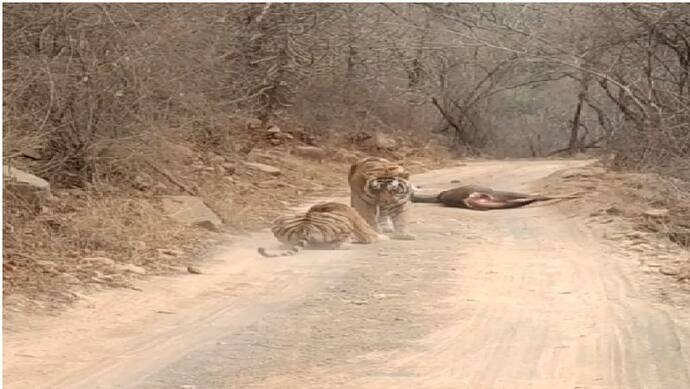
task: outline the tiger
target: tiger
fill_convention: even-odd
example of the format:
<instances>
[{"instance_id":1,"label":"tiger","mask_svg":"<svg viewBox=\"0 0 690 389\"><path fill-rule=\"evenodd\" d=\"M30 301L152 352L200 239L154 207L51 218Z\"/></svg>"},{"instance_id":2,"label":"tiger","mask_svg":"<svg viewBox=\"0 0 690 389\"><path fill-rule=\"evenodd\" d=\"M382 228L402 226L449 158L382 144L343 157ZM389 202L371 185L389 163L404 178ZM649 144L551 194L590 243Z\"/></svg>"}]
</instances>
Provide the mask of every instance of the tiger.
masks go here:
<instances>
[{"instance_id":1,"label":"tiger","mask_svg":"<svg viewBox=\"0 0 690 389\"><path fill-rule=\"evenodd\" d=\"M291 249L276 253L270 253L263 247L258 248L258 253L265 257L281 257L295 255L308 246L313 248L330 249L337 249L344 243L350 241L354 243L368 244L388 239L386 236L378 234L354 209L344 204L336 202L323 202L313 206L305 213L279 217L273 223L271 230L274 236L282 243L292 245Z\"/></svg>"},{"instance_id":2,"label":"tiger","mask_svg":"<svg viewBox=\"0 0 690 389\"><path fill-rule=\"evenodd\" d=\"M393 232L392 238L400 240L412 240L416 237L407 231L407 220L411 206L411 198L414 187L409 181L410 174L400 165L378 157L367 157L357 162L351 166L348 177L351 196L351 205L376 231ZM386 230L390 218L393 224L393 230Z\"/></svg>"}]
</instances>

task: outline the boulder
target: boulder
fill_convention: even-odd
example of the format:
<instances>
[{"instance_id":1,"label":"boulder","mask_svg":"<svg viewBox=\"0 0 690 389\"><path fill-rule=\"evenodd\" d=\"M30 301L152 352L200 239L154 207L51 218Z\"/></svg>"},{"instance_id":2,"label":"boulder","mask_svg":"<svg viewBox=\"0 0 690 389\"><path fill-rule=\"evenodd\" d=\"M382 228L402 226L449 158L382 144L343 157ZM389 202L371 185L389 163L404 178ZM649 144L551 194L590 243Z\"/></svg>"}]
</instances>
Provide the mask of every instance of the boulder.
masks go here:
<instances>
[{"instance_id":1,"label":"boulder","mask_svg":"<svg viewBox=\"0 0 690 389\"><path fill-rule=\"evenodd\" d=\"M260 163L250 162L243 162L244 165L250 169L259 171L272 175L276 176L281 175L281 170L275 167L268 165Z\"/></svg>"},{"instance_id":2,"label":"boulder","mask_svg":"<svg viewBox=\"0 0 690 389\"><path fill-rule=\"evenodd\" d=\"M120 264L115 266L116 269L121 272L129 272L142 275L146 274L146 270L142 267L131 264Z\"/></svg>"},{"instance_id":3,"label":"boulder","mask_svg":"<svg viewBox=\"0 0 690 389\"><path fill-rule=\"evenodd\" d=\"M363 143L366 146L374 147L378 149L383 149L390 150L394 149L398 146L398 142L392 137L381 133L376 133L375 135L365 140Z\"/></svg>"},{"instance_id":4,"label":"boulder","mask_svg":"<svg viewBox=\"0 0 690 389\"><path fill-rule=\"evenodd\" d=\"M263 125L262 121L260 119L252 118L251 118L246 121L246 125L248 129L253 130L261 128Z\"/></svg>"},{"instance_id":5,"label":"boulder","mask_svg":"<svg viewBox=\"0 0 690 389\"><path fill-rule=\"evenodd\" d=\"M327 154L325 150L321 148L312 146L298 146L294 148L294 153L299 156L305 158L320 161L326 158Z\"/></svg>"},{"instance_id":6,"label":"boulder","mask_svg":"<svg viewBox=\"0 0 690 389\"><path fill-rule=\"evenodd\" d=\"M147 174L143 172L137 174L132 182L134 187L139 190L144 191L150 189L153 185L153 180L150 175Z\"/></svg>"},{"instance_id":7,"label":"boulder","mask_svg":"<svg viewBox=\"0 0 690 389\"><path fill-rule=\"evenodd\" d=\"M95 266L102 266L109 267L114 266L116 262L112 259L107 257L87 257L82 259L84 260L83 261L87 262Z\"/></svg>"},{"instance_id":8,"label":"boulder","mask_svg":"<svg viewBox=\"0 0 690 389\"><path fill-rule=\"evenodd\" d=\"M669 215L669 210L667 209L650 209L642 213L646 216L654 218L661 218L665 217Z\"/></svg>"},{"instance_id":9,"label":"boulder","mask_svg":"<svg viewBox=\"0 0 690 389\"><path fill-rule=\"evenodd\" d=\"M176 221L183 224L200 226L215 231L220 230L222 222L216 214L204 204L203 199L195 196L165 196L161 198L163 208L167 215Z\"/></svg>"},{"instance_id":10,"label":"boulder","mask_svg":"<svg viewBox=\"0 0 690 389\"><path fill-rule=\"evenodd\" d=\"M7 166L3 166L3 179L8 188L12 189L28 202L37 206L40 206L44 200L50 197L50 185L46 180L31 174L15 168L11 168Z\"/></svg>"},{"instance_id":11,"label":"boulder","mask_svg":"<svg viewBox=\"0 0 690 389\"><path fill-rule=\"evenodd\" d=\"M268 128L267 131L268 134L273 134L273 135L281 133L281 129L277 126L272 126Z\"/></svg>"}]
</instances>

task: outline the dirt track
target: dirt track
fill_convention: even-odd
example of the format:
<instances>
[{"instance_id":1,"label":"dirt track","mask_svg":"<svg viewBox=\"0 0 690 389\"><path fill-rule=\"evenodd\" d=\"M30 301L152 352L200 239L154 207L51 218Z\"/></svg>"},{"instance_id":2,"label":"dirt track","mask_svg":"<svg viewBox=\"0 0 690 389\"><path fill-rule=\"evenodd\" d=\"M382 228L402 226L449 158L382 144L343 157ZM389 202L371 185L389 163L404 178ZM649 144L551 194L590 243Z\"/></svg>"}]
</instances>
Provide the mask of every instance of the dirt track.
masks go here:
<instances>
[{"instance_id":1,"label":"dirt track","mask_svg":"<svg viewBox=\"0 0 690 389\"><path fill-rule=\"evenodd\" d=\"M243 239L219 252L199 276L154 279L140 285L144 292L116 290L92 298L60 317L13 324L16 329L5 336L5 385L9 388L178 388L185 384L205 388L461 388L473 389L559 388L690 388L690 332L671 309L644 296L636 285L634 261L605 245L575 219L567 218L553 205L484 213L418 204L411 230L418 235L417 241L392 241L334 251L308 251L287 259L260 259L254 250L259 245L276 246L266 233ZM514 161L476 163L415 176L413 182L426 188L448 188L453 179L509 190L529 190L530 183L560 168L583 165L582 161Z\"/></svg>"}]
</instances>

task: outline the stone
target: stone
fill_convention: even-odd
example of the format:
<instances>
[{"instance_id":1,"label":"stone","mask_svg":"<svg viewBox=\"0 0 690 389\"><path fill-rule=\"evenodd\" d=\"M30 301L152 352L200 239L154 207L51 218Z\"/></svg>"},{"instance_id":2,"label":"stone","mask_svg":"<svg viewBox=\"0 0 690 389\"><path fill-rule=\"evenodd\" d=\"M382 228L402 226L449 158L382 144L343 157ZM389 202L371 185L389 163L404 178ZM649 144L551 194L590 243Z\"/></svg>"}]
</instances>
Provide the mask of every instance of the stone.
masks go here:
<instances>
[{"instance_id":1,"label":"stone","mask_svg":"<svg viewBox=\"0 0 690 389\"><path fill-rule=\"evenodd\" d=\"M217 165L215 166L214 167L214 174L220 177L221 177L225 176L226 172L225 168L221 165Z\"/></svg>"},{"instance_id":2,"label":"stone","mask_svg":"<svg viewBox=\"0 0 690 389\"><path fill-rule=\"evenodd\" d=\"M8 187L16 191L17 194L32 204L39 206L50 196L50 184L45 180L32 174L23 171L18 169L5 166L3 166L3 180Z\"/></svg>"},{"instance_id":3,"label":"stone","mask_svg":"<svg viewBox=\"0 0 690 389\"><path fill-rule=\"evenodd\" d=\"M132 264L120 264L114 267L119 271L124 272L129 272L137 274L142 275L146 274L146 270L142 267Z\"/></svg>"},{"instance_id":4,"label":"stone","mask_svg":"<svg viewBox=\"0 0 690 389\"><path fill-rule=\"evenodd\" d=\"M163 208L167 215L174 220L180 223L188 225L198 225L216 231L220 230L222 222L216 214L204 204L203 199L195 196L165 196L161 198Z\"/></svg>"},{"instance_id":5,"label":"stone","mask_svg":"<svg viewBox=\"0 0 690 389\"><path fill-rule=\"evenodd\" d=\"M202 274L202 272L198 267L192 266L188 266L187 269L188 272L192 274Z\"/></svg>"},{"instance_id":6,"label":"stone","mask_svg":"<svg viewBox=\"0 0 690 389\"><path fill-rule=\"evenodd\" d=\"M42 158L41 154L40 154L39 150L31 148L28 148L21 151L22 156L23 156L30 159L37 160L41 160Z\"/></svg>"},{"instance_id":7,"label":"stone","mask_svg":"<svg viewBox=\"0 0 690 389\"><path fill-rule=\"evenodd\" d=\"M145 250L147 246L145 242L143 241L136 240L130 242L130 247L135 248L133 249L138 250L140 251Z\"/></svg>"},{"instance_id":8,"label":"stone","mask_svg":"<svg viewBox=\"0 0 690 389\"><path fill-rule=\"evenodd\" d=\"M254 118L247 119L246 124L246 125L248 129L253 130L261 128L263 126L263 122L260 120L255 118Z\"/></svg>"},{"instance_id":9,"label":"stone","mask_svg":"<svg viewBox=\"0 0 690 389\"><path fill-rule=\"evenodd\" d=\"M220 226L208 220L204 220L193 224L196 226L201 227L213 232L221 232Z\"/></svg>"},{"instance_id":10,"label":"stone","mask_svg":"<svg viewBox=\"0 0 690 389\"><path fill-rule=\"evenodd\" d=\"M327 154L325 150L321 148L312 146L298 146L294 148L294 153L299 156L305 158L320 161L326 158Z\"/></svg>"},{"instance_id":11,"label":"stone","mask_svg":"<svg viewBox=\"0 0 690 389\"><path fill-rule=\"evenodd\" d=\"M166 249L159 249L157 250L159 254L167 255L169 256L176 257L180 256L184 254L181 250L174 249L170 249L164 248Z\"/></svg>"},{"instance_id":12,"label":"stone","mask_svg":"<svg viewBox=\"0 0 690 389\"><path fill-rule=\"evenodd\" d=\"M398 146L398 142L392 137L381 133L376 133L376 134L362 143L366 146L374 147L378 149L383 149L390 150L394 149Z\"/></svg>"},{"instance_id":13,"label":"stone","mask_svg":"<svg viewBox=\"0 0 690 389\"><path fill-rule=\"evenodd\" d=\"M74 285L75 284L80 284L81 280L77 277L71 274L67 273L62 273L57 276L59 280L65 283Z\"/></svg>"},{"instance_id":14,"label":"stone","mask_svg":"<svg viewBox=\"0 0 690 389\"><path fill-rule=\"evenodd\" d=\"M56 263L52 261L42 260L37 260L35 261L36 265L43 267L56 267L57 265Z\"/></svg>"},{"instance_id":15,"label":"stone","mask_svg":"<svg viewBox=\"0 0 690 389\"><path fill-rule=\"evenodd\" d=\"M277 176L282 174L280 169L277 168L272 166L260 163L252 162L243 162L244 165L250 169L259 171L272 175Z\"/></svg>"},{"instance_id":16,"label":"stone","mask_svg":"<svg viewBox=\"0 0 690 389\"><path fill-rule=\"evenodd\" d=\"M167 192L168 191L168 187L164 184L160 182L158 182L150 189L156 194L163 194Z\"/></svg>"},{"instance_id":17,"label":"stone","mask_svg":"<svg viewBox=\"0 0 690 389\"><path fill-rule=\"evenodd\" d=\"M110 267L115 265L115 261L113 259L105 257L87 257L82 260L90 263L94 265L105 266Z\"/></svg>"},{"instance_id":18,"label":"stone","mask_svg":"<svg viewBox=\"0 0 690 389\"><path fill-rule=\"evenodd\" d=\"M650 209L642 213L646 216L654 218L659 218L666 217L670 214L668 209Z\"/></svg>"},{"instance_id":19,"label":"stone","mask_svg":"<svg viewBox=\"0 0 690 389\"><path fill-rule=\"evenodd\" d=\"M272 126L267 129L267 133L269 134L273 134L273 135L281 133L281 129L277 126L273 125L275 126Z\"/></svg>"},{"instance_id":20,"label":"stone","mask_svg":"<svg viewBox=\"0 0 690 389\"><path fill-rule=\"evenodd\" d=\"M219 155L214 155L209 158L209 164L212 166L216 166L221 165L226 162L224 157L223 157Z\"/></svg>"},{"instance_id":21,"label":"stone","mask_svg":"<svg viewBox=\"0 0 690 389\"><path fill-rule=\"evenodd\" d=\"M231 175L235 173L237 168L236 164L229 162L227 162L222 165L226 172L226 174Z\"/></svg>"},{"instance_id":22,"label":"stone","mask_svg":"<svg viewBox=\"0 0 690 389\"><path fill-rule=\"evenodd\" d=\"M145 173L140 173L135 176L135 177L132 183L135 188L142 191L147 190L153 186L153 181L150 175L149 175Z\"/></svg>"}]
</instances>

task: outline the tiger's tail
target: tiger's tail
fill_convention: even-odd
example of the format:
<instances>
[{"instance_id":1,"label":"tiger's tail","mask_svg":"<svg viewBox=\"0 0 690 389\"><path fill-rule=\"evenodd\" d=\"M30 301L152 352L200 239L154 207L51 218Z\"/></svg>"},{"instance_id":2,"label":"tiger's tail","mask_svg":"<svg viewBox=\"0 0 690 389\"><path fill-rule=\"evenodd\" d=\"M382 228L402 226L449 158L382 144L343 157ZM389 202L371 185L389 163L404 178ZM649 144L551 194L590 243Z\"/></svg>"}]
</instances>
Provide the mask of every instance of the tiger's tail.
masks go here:
<instances>
[{"instance_id":1,"label":"tiger's tail","mask_svg":"<svg viewBox=\"0 0 690 389\"><path fill-rule=\"evenodd\" d=\"M260 247L256 250L264 257L272 258L277 257L281 257L292 256L297 254L303 249L304 249L308 242L306 239L302 239L295 244L291 249L276 253L269 253L264 247Z\"/></svg>"}]
</instances>

